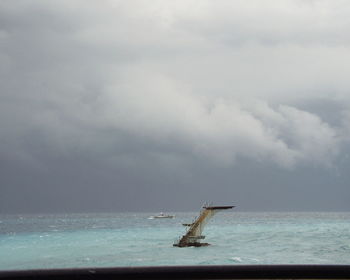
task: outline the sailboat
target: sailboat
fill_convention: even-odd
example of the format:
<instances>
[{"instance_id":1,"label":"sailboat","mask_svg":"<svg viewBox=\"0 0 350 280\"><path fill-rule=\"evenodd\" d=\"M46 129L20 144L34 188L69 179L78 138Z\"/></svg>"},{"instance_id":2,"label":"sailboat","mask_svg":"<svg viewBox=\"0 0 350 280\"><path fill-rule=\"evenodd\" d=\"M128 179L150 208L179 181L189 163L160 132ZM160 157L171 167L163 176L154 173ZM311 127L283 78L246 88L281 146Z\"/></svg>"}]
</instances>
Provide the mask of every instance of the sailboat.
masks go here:
<instances>
[{"instance_id":1,"label":"sailboat","mask_svg":"<svg viewBox=\"0 0 350 280\"><path fill-rule=\"evenodd\" d=\"M180 238L172 245L178 247L188 247L192 246L196 247L207 246L211 244L207 243L202 243L199 241L205 238L202 234L204 227L208 222L216 213L220 211L234 208L236 206L216 206L204 205L201 211L199 216L195 219L193 223L187 224L182 224L188 227L187 233Z\"/></svg>"}]
</instances>

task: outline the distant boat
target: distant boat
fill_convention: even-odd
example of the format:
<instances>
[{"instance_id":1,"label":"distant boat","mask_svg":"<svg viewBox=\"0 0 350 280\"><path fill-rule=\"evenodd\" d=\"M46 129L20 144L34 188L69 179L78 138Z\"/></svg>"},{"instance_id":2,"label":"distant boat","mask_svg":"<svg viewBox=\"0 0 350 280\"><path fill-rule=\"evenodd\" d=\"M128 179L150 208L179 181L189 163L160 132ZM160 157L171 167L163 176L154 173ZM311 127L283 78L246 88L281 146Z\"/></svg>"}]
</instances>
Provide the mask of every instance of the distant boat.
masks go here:
<instances>
[{"instance_id":1,"label":"distant boat","mask_svg":"<svg viewBox=\"0 0 350 280\"><path fill-rule=\"evenodd\" d=\"M188 247L192 246L196 247L207 246L211 244L207 243L200 243L200 240L206 238L202 234L204 227L207 223L218 211L230 209L234 208L236 206L210 206L204 205L200 213L199 217L195 219L193 223L187 223L182 225L189 227L185 235L179 238L176 243L173 244L173 246L180 247Z\"/></svg>"},{"instance_id":2,"label":"distant boat","mask_svg":"<svg viewBox=\"0 0 350 280\"><path fill-rule=\"evenodd\" d=\"M149 219L158 219L169 218L173 218L176 216L174 215L168 215L161 212L160 214L154 216L150 216Z\"/></svg>"}]
</instances>

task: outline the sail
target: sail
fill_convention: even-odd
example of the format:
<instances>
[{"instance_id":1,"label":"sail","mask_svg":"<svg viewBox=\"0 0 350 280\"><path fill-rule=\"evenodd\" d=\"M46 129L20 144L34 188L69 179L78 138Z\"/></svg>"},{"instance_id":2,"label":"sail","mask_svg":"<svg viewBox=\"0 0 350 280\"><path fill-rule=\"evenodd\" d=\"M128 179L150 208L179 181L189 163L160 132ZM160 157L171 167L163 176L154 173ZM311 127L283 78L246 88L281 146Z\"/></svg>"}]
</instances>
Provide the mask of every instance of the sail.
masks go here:
<instances>
[{"instance_id":1,"label":"sail","mask_svg":"<svg viewBox=\"0 0 350 280\"><path fill-rule=\"evenodd\" d=\"M200 215L197 219L192 225L188 231L187 234L193 237L198 237L202 236L202 232L203 232L205 226L208 222L219 210L218 210L203 208L203 209L200 214Z\"/></svg>"},{"instance_id":2,"label":"sail","mask_svg":"<svg viewBox=\"0 0 350 280\"><path fill-rule=\"evenodd\" d=\"M235 206L204 206L198 218L191 224L183 224L190 226L186 234L181 238L177 244L174 244L174 246L184 247L189 246L200 246L209 245L206 243L199 243L199 239L204 239L204 236L202 234L203 231L205 226L212 217L219 211L233 208Z\"/></svg>"}]
</instances>

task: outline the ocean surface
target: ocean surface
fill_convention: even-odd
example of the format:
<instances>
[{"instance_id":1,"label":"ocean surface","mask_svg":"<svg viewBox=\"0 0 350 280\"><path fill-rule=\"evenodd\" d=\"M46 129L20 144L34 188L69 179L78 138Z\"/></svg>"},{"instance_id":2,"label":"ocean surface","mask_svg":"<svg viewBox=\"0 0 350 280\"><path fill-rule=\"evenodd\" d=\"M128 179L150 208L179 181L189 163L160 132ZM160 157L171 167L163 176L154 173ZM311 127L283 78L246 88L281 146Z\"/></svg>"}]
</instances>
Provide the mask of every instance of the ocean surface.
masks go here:
<instances>
[{"instance_id":1,"label":"ocean surface","mask_svg":"<svg viewBox=\"0 0 350 280\"><path fill-rule=\"evenodd\" d=\"M172 246L176 239L185 233L185 227L181 224L191 222L198 213L169 213L177 216L173 219L149 219L150 216L158 213L123 213L91 214L43 215L0 215L0 270L15 270L45 268L144 266L185 265L272 264L350 264L350 213L333 212L329 213L263 213L229 211L219 213L209 222L203 233L206 237L205 241L212 246L196 248L180 248Z\"/></svg>"}]
</instances>

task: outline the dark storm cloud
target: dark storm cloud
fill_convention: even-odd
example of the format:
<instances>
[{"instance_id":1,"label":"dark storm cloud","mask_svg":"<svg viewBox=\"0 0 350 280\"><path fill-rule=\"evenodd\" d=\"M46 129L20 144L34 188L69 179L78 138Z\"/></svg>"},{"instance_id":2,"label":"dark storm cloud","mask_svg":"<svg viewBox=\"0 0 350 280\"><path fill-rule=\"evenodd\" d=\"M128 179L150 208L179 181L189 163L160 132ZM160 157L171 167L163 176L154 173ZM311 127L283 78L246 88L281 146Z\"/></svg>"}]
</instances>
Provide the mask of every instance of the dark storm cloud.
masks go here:
<instances>
[{"instance_id":1,"label":"dark storm cloud","mask_svg":"<svg viewBox=\"0 0 350 280\"><path fill-rule=\"evenodd\" d=\"M342 200L349 197L349 192L345 190L350 118L350 86L347 74L350 69L349 41L346 32L350 26L347 15L350 6L345 1L266 1L263 6L259 1L241 1L175 1L107 1L102 4L95 1L15 1L1 1L0 6L0 140L2 211L86 211L139 210L166 207L182 209L205 200L221 201L230 196L248 209L293 209L294 202L285 203L289 196L303 209L320 209L327 197ZM314 202L307 201L304 194L319 190L320 198ZM276 200L258 202L259 197L275 196ZM338 209L348 209L342 201ZM332 189L325 186L333 180Z\"/></svg>"}]
</instances>

